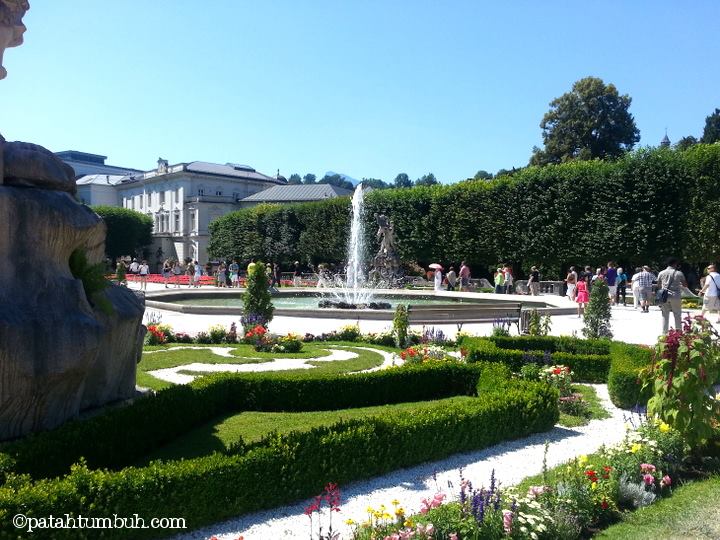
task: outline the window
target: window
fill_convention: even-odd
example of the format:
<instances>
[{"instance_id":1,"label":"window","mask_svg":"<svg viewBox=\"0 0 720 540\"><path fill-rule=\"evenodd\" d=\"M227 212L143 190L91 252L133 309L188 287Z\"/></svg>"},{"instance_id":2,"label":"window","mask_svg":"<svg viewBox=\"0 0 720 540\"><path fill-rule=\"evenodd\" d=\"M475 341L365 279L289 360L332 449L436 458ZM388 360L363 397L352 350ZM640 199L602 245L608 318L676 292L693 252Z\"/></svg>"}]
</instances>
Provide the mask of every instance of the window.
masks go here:
<instances>
[{"instance_id":1,"label":"window","mask_svg":"<svg viewBox=\"0 0 720 540\"><path fill-rule=\"evenodd\" d=\"M174 216L174 232L180 232L181 227L180 226L180 213L175 211Z\"/></svg>"},{"instance_id":2,"label":"window","mask_svg":"<svg viewBox=\"0 0 720 540\"><path fill-rule=\"evenodd\" d=\"M198 196L204 196L204 188L200 187L202 188L198 188Z\"/></svg>"},{"instance_id":3,"label":"window","mask_svg":"<svg viewBox=\"0 0 720 540\"><path fill-rule=\"evenodd\" d=\"M216 196L222 196L223 194L222 187L217 187L216 190Z\"/></svg>"},{"instance_id":4,"label":"window","mask_svg":"<svg viewBox=\"0 0 720 540\"><path fill-rule=\"evenodd\" d=\"M165 191L160 191L159 194L159 203L160 205L164 205L165 203Z\"/></svg>"},{"instance_id":5,"label":"window","mask_svg":"<svg viewBox=\"0 0 720 540\"><path fill-rule=\"evenodd\" d=\"M196 216L196 212L193 208L193 210L190 210L189 216L190 226L192 231L197 231Z\"/></svg>"}]
</instances>

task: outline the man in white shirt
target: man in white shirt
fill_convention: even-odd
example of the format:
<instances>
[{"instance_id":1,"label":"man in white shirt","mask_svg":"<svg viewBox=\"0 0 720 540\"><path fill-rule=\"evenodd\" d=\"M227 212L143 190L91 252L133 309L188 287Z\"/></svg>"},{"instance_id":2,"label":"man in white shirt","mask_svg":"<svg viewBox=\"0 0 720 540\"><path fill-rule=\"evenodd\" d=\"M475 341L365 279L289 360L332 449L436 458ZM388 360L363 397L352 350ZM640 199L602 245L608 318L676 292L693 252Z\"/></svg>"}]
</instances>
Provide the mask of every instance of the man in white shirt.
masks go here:
<instances>
[{"instance_id":1,"label":"man in white shirt","mask_svg":"<svg viewBox=\"0 0 720 540\"><path fill-rule=\"evenodd\" d=\"M129 267L129 269L130 273L134 274L138 274L139 273L140 265L137 260L135 257Z\"/></svg>"},{"instance_id":2,"label":"man in white shirt","mask_svg":"<svg viewBox=\"0 0 720 540\"><path fill-rule=\"evenodd\" d=\"M683 287L687 287L687 283L684 275L679 269L679 261L675 258L670 258L667 264L667 268L659 273L657 279L659 291L667 289L667 301L660 303L663 321L663 335L667 334L669 326L669 321L670 313L674 315L675 330L681 330L682 309L681 302L682 291Z\"/></svg>"},{"instance_id":3,"label":"man in white shirt","mask_svg":"<svg viewBox=\"0 0 720 540\"><path fill-rule=\"evenodd\" d=\"M720 323L720 275L716 270L716 266L712 264L707 267L708 276L706 277L704 285L700 292L700 295L704 295L701 315L704 316L706 311L712 312L714 311L718 312L718 318L717 322Z\"/></svg>"}]
</instances>

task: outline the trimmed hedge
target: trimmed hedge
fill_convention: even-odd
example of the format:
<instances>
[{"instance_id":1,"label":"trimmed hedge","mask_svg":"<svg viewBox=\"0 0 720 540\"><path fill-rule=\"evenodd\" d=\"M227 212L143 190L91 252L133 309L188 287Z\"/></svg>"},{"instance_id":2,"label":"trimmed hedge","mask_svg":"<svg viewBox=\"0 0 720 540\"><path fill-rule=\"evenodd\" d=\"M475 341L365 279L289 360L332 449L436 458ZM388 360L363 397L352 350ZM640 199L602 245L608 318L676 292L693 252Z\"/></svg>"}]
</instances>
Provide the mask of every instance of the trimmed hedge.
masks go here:
<instances>
[{"instance_id":1,"label":"trimmed hedge","mask_svg":"<svg viewBox=\"0 0 720 540\"><path fill-rule=\"evenodd\" d=\"M606 355L610 354L610 341L601 339L580 339L575 337L565 336L518 336L514 337L506 336L493 336L486 338L492 341L499 347L503 349L510 349L528 351L539 351L562 352L574 354L591 355Z\"/></svg>"},{"instance_id":2,"label":"trimmed hedge","mask_svg":"<svg viewBox=\"0 0 720 540\"><path fill-rule=\"evenodd\" d=\"M231 375L219 374L203 377L188 385L177 385L135 402L130 406L114 409L92 418L71 422L55 430L41 433L0 446L0 458L10 456L12 461L0 459L0 474L8 469L38 478L64 474L83 456L91 468L119 469L132 463L182 434L220 415L247 410L258 411L306 411L331 410L437 399L459 395L474 395L483 367L450 362L405 367L400 369L345 375L255 373Z\"/></svg>"},{"instance_id":3,"label":"trimmed hedge","mask_svg":"<svg viewBox=\"0 0 720 540\"><path fill-rule=\"evenodd\" d=\"M645 405L651 396L651 390L649 387L644 393L641 389L642 385L638 377L640 370L651 363L653 351L645 347L618 342L612 342L611 347L611 354L612 360L607 382L609 394L613 403L622 408L630 408L639 405Z\"/></svg>"},{"instance_id":4,"label":"trimmed hedge","mask_svg":"<svg viewBox=\"0 0 720 540\"><path fill-rule=\"evenodd\" d=\"M557 391L545 384L520 381L498 381L508 373L503 367L478 365L456 370L469 378L471 374L482 388L496 381L495 390L485 390L472 402L452 405L443 404L411 413L399 413L346 422L282 436L271 435L242 449L243 454L218 454L190 460L155 462L144 468L129 467L118 472L88 469L85 465L74 466L70 474L62 478L32 482L26 477L13 477L0 491L0 517L20 513L34 517L65 513L89 517L130 516L139 512L146 521L156 516L182 516L190 529L256 510L269 508L318 493L328 481L343 483L369 477L459 452L478 449L506 440L550 429L558 420ZM169 531L146 529L103 530L104 538L145 538L161 536ZM83 530L53 530L53 538L83 538ZM0 519L0 536L17 534L9 519ZM232 385L230 380L243 378L225 377L207 386ZM436 379L443 370L429 369Z\"/></svg>"},{"instance_id":5,"label":"trimmed hedge","mask_svg":"<svg viewBox=\"0 0 720 540\"><path fill-rule=\"evenodd\" d=\"M468 348L467 362L500 362L505 364L515 371L519 371L524 363L526 355L531 354L542 358L545 353L543 349L539 351L523 350L516 350L499 347L494 340L483 338L472 338L463 340L463 346ZM552 364L562 364L570 367L574 374L574 379L580 382L601 383L606 381L610 365L610 355L580 354L573 354L566 352L551 352L551 360ZM509 338L519 340L519 345L533 345L537 343L528 339L523 344L523 338ZM502 345L509 346L510 342L503 340Z\"/></svg>"}]
</instances>

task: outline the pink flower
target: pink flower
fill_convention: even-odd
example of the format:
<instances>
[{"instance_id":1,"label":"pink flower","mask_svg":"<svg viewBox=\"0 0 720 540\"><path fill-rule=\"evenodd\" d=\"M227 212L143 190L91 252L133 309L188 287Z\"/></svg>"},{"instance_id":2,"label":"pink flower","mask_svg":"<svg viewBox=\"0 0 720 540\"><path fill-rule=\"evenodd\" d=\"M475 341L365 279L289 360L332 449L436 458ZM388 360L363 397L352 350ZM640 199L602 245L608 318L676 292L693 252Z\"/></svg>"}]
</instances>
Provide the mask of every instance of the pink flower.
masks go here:
<instances>
[{"instance_id":1,"label":"pink flower","mask_svg":"<svg viewBox=\"0 0 720 540\"><path fill-rule=\"evenodd\" d=\"M651 464L644 463L640 465L641 471L643 473L651 473L655 472L656 468L655 466Z\"/></svg>"},{"instance_id":2,"label":"pink flower","mask_svg":"<svg viewBox=\"0 0 720 540\"><path fill-rule=\"evenodd\" d=\"M643 481L644 481L646 485L651 485L653 484L655 480L652 474L644 474L643 477Z\"/></svg>"},{"instance_id":3,"label":"pink flower","mask_svg":"<svg viewBox=\"0 0 720 540\"><path fill-rule=\"evenodd\" d=\"M400 540L401 538L399 534L395 533L394 534L387 536L384 537L384 540Z\"/></svg>"},{"instance_id":4,"label":"pink flower","mask_svg":"<svg viewBox=\"0 0 720 540\"><path fill-rule=\"evenodd\" d=\"M528 490L528 496L535 498L540 495L544 493L547 489L546 486L530 486Z\"/></svg>"},{"instance_id":5,"label":"pink flower","mask_svg":"<svg viewBox=\"0 0 720 540\"><path fill-rule=\"evenodd\" d=\"M503 527L506 534L511 534L512 530L513 518L513 513L509 510L503 510Z\"/></svg>"},{"instance_id":6,"label":"pink flower","mask_svg":"<svg viewBox=\"0 0 720 540\"><path fill-rule=\"evenodd\" d=\"M457 533L453 533L455 532L449 534L448 540L458 540L458 538Z\"/></svg>"},{"instance_id":7,"label":"pink flower","mask_svg":"<svg viewBox=\"0 0 720 540\"><path fill-rule=\"evenodd\" d=\"M660 484L661 488L663 487L670 486L672 483L671 478L667 475L665 475L661 480Z\"/></svg>"}]
</instances>

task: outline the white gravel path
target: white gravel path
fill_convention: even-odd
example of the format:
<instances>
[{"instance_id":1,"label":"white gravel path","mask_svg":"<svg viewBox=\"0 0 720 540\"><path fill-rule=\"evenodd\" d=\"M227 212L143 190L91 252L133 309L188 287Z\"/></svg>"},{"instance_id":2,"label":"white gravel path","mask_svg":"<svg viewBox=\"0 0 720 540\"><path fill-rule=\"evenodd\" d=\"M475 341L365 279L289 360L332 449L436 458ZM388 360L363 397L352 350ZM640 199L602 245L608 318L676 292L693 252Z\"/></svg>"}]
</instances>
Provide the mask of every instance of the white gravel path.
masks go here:
<instances>
[{"instance_id":1,"label":"white gravel path","mask_svg":"<svg viewBox=\"0 0 720 540\"><path fill-rule=\"evenodd\" d=\"M333 525L341 528L343 538L350 538L350 529L344 522L349 518L359 521L366 518L366 509L369 505L377 508L381 504L391 507L390 501L397 498L409 514L419 512L421 499L431 497L440 489L448 494L448 498L456 498L459 484L459 469L463 469L464 477L471 480L475 486L487 485L492 469L502 485L510 485L541 471L545 441L550 443L547 459L549 468L579 455L594 452L602 445L611 445L620 441L625 433L623 412L610 402L606 385L593 385L604 406L612 414L611 418L591 421L588 425L575 428L556 427L550 431L499 444L483 450L452 456L446 459L396 471L385 476L341 486L342 494L341 512L333 514ZM241 534L245 540L262 540L286 538L309 538L309 518L302 512L311 501L307 500L300 503L246 515L193 532L175 537L184 540L207 539L214 535L223 540L236 540ZM327 509L322 522L327 529ZM437 484L432 478L436 472ZM450 482L455 487L447 489Z\"/></svg>"},{"instance_id":2,"label":"white gravel path","mask_svg":"<svg viewBox=\"0 0 720 540\"><path fill-rule=\"evenodd\" d=\"M350 349L327 348L329 355L313 358L279 358L260 363L240 364L219 363L215 364L203 363L193 363L150 371L147 373L154 377L175 384L186 384L191 382L197 377L207 373L226 372L256 372L281 371L299 369L311 369L317 366L307 363L308 361L321 362L348 360L359 357L357 353L352 350L359 349L380 354L383 358L383 363L379 366L366 370L368 372L382 369L394 364L395 355L382 350L365 347L354 347ZM241 359L229 353L234 349L230 347L202 347L181 346L144 353L152 354L185 349L207 350L220 356ZM185 372L197 372L199 375L192 375Z\"/></svg>"}]
</instances>

